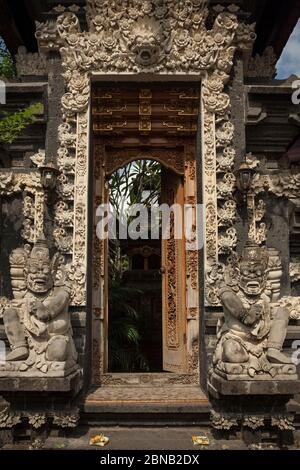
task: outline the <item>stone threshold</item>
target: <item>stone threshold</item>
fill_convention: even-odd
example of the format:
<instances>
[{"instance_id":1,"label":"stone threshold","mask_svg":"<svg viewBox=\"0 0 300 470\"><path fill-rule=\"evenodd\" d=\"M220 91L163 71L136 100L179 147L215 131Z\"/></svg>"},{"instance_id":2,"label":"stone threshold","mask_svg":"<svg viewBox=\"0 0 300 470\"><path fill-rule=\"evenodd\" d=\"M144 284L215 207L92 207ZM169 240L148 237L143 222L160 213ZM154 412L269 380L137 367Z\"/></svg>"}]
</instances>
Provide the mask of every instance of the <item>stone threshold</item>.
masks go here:
<instances>
[{"instance_id":1,"label":"stone threshold","mask_svg":"<svg viewBox=\"0 0 300 470\"><path fill-rule=\"evenodd\" d=\"M101 386L141 386L149 386L158 387L172 385L191 385L198 386L200 378L198 374L176 373L164 372L159 373L105 373L101 375Z\"/></svg>"},{"instance_id":2,"label":"stone threshold","mask_svg":"<svg viewBox=\"0 0 300 470\"><path fill-rule=\"evenodd\" d=\"M200 386L186 385L183 386L173 385L158 387L147 386L139 387L105 386L94 389L89 392L83 400L82 407L84 413L199 413L201 410L207 412L210 408L209 401L206 395L200 388Z\"/></svg>"}]
</instances>

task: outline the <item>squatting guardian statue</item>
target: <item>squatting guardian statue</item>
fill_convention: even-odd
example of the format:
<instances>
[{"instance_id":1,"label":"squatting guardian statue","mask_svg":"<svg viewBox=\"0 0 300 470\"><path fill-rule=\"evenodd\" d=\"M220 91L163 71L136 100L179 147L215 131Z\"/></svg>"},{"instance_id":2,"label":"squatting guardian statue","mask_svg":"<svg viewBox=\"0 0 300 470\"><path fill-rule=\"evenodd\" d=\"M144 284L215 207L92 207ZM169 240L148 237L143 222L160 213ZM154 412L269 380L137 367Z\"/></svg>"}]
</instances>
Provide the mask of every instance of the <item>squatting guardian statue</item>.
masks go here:
<instances>
[{"instance_id":1,"label":"squatting guardian statue","mask_svg":"<svg viewBox=\"0 0 300 470\"><path fill-rule=\"evenodd\" d=\"M30 253L19 250L12 258L18 258L15 262L20 265L23 260L23 279L18 279L13 288L16 297L5 310L3 318L6 333L11 349L6 358L6 369L24 372L29 371L33 374L63 375L76 366L77 355L72 336L72 331L69 314L69 293L66 286L55 286L55 280L58 258L56 254L51 260L48 247L45 239L41 237L36 243Z\"/></svg>"},{"instance_id":2,"label":"squatting guardian statue","mask_svg":"<svg viewBox=\"0 0 300 470\"><path fill-rule=\"evenodd\" d=\"M276 303L272 303L270 296L270 286L268 286L268 249L260 247L254 243L249 241L246 245L240 258L236 258L231 261L225 271L224 281L219 285L219 297L223 306L224 318L218 332L218 341L214 357L214 372L226 378L233 376L240 378L273 378L279 374L288 376L295 374L296 370L291 360L281 352L286 335L289 318L289 311L285 308Z\"/></svg>"}]
</instances>

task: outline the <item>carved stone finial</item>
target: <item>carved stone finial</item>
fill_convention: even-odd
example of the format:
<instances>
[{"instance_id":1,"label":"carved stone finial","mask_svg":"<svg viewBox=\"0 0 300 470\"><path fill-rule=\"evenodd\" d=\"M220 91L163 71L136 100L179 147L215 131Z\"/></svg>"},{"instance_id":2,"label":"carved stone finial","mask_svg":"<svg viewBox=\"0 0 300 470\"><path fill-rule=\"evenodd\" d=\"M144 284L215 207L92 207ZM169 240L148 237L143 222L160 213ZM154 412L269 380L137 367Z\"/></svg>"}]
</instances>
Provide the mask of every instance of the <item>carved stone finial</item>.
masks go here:
<instances>
[{"instance_id":1,"label":"carved stone finial","mask_svg":"<svg viewBox=\"0 0 300 470\"><path fill-rule=\"evenodd\" d=\"M29 53L24 46L19 46L18 53L15 58L16 60L16 64L17 72L19 77L26 76L45 76L47 73L47 62L46 58L44 54L34 53Z\"/></svg>"},{"instance_id":2,"label":"carved stone finial","mask_svg":"<svg viewBox=\"0 0 300 470\"><path fill-rule=\"evenodd\" d=\"M271 79L275 77L276 73L276 69L277 57L274 51L273 47L269 46L265 50L262 56L257 54L256 56L251 58L248 63L248 68L245 75L249 78L267 78Z\"/></svg>"}]
</instances>

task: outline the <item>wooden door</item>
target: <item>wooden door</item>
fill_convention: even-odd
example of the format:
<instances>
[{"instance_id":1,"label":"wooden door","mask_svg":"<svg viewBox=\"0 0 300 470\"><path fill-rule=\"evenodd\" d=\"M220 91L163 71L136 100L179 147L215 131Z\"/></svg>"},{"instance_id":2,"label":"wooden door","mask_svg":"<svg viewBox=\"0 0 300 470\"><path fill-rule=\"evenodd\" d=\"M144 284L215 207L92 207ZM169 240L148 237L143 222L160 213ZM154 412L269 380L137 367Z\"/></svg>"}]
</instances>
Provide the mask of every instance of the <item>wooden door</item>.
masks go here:
<instances>
[{"instance_id":1,"label":"wooden door","mask_svg":"<svg viewBox=\"0 0 300 470\"><path fill-rule=\"evenodd\" d=\"M166 371L181 373L186 372L186 310L185 269L185 246L183 220L184 191L183 182L183 177L173 172L162 167L162 177L161 202L171 207L176 203L179 210L170 212L170 224L169 239L165 238L162 231L162 295L163 303L162 307L163 317L163 369ZM181 224L181 230L178 230L178 224ZM176 234L176 228L180 233ZM175 239L180 235L181 239Z\"/></svg>"}]
</instances>

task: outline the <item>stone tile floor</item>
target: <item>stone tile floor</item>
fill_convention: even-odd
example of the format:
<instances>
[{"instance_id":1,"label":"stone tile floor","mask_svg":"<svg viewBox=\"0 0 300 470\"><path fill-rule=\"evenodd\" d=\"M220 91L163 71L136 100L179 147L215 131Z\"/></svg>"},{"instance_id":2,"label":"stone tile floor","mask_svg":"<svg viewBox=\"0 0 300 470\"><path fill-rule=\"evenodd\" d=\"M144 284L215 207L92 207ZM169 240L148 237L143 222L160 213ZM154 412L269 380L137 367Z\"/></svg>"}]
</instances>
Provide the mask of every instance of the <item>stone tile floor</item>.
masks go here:
<instances>
[{"instance_id":1,"label":"stone tile floor","mask_svg":"<svg viewBox=\"0 0 300 470\"><path fill-rule=\"evenodd\" d=\"M95 450L100 452L104 449L105 451L114 450L202 450L245 450L249 449L241 439L220 439L215 437L209 429L202 429L195 427L133 427L129 428L123 427L100 427L102 428L78 429L68 436L52 436L47 439L44 445L40 447L38 441L34 447L39 448L55 450ZM110 442L103 448L89 446L89 437L102 433L109 437ZM257 450L275 450L279 449L276 439L269 440L257 445L251 445L250 449ZM208 446L194 446L192 442L192 435L199 435L199 434L208 436L210 443ZM4 449L22 450L32 448L29 442L25 441L14 446L6 445ZM295 445L288 447L288 449L300 449L300 431L296 433Z\"/></svg>"}]
</instances>

